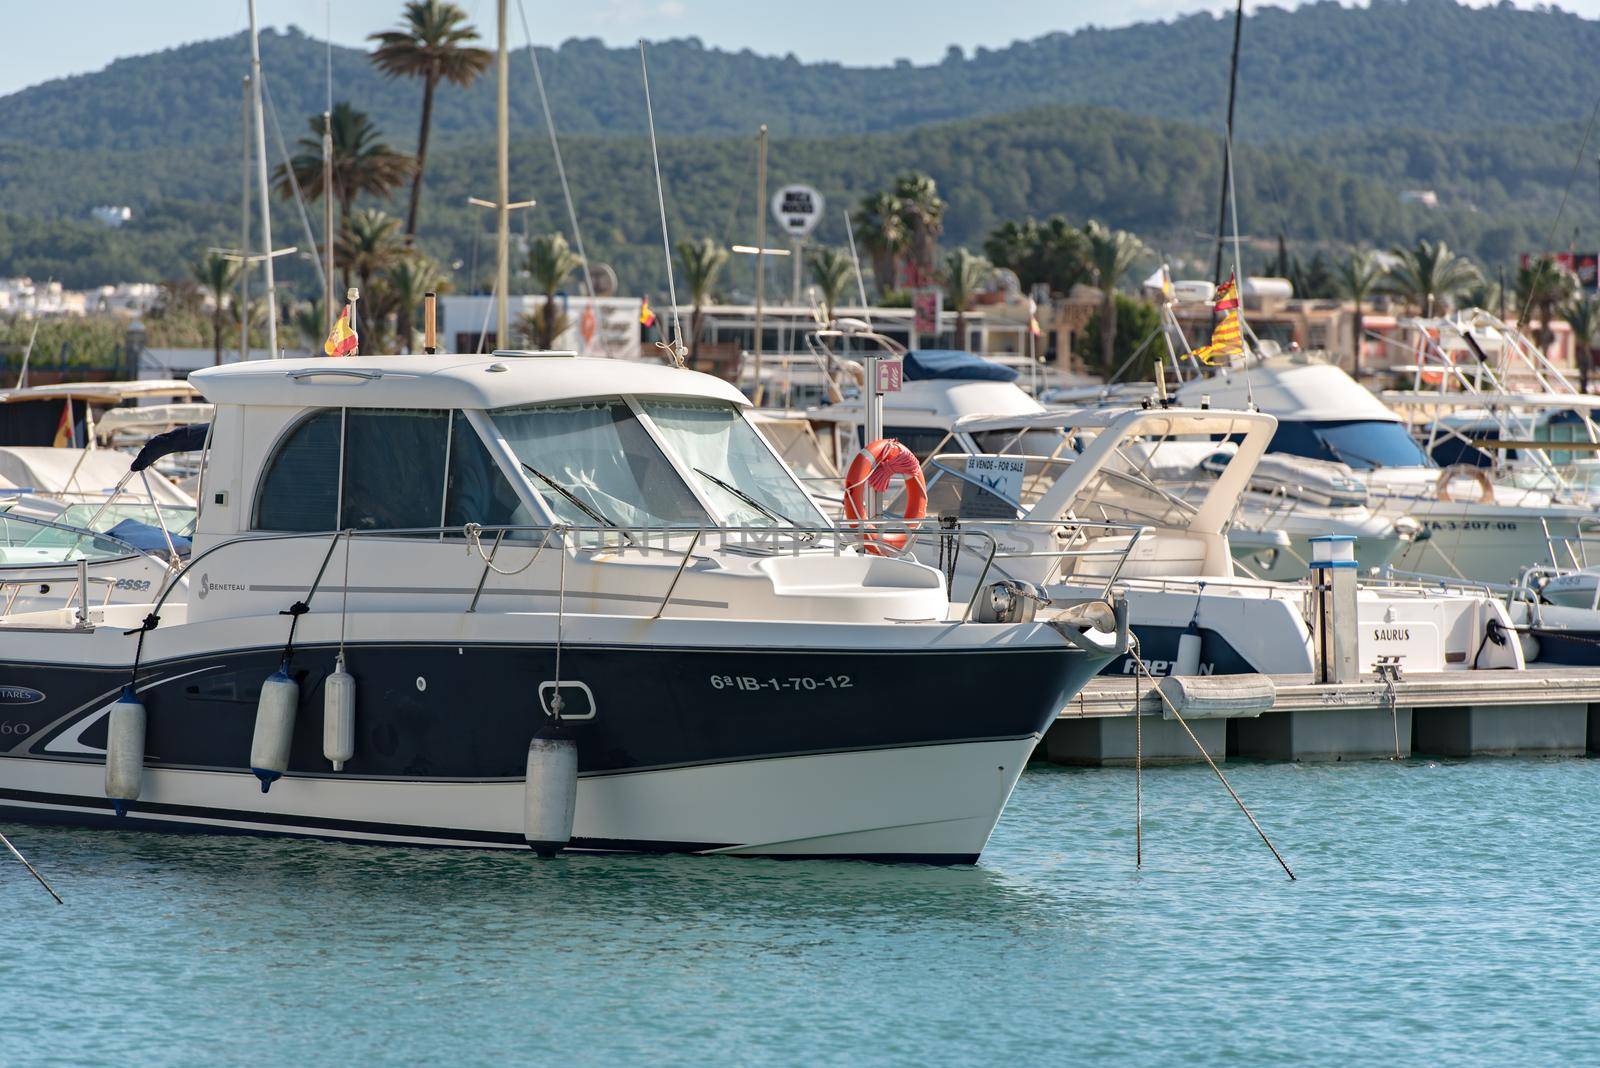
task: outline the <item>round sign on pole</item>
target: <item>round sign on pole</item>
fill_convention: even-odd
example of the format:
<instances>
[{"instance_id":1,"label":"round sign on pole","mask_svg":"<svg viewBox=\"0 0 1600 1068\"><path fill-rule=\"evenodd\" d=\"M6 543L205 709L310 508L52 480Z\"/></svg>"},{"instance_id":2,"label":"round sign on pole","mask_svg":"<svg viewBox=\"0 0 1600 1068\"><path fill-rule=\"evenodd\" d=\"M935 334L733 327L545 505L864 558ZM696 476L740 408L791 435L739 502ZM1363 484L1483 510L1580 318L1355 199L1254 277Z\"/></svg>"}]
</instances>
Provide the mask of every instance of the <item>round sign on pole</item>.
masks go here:
<instances>
[{"instance_id":1,"label":"round sign on pole","mask_svg":"<svg viewBox=\"0 0 1600 1068\"><path fill-rule=\"evenodd\" d=\"M822 218L825 202L823 197L816 189L805 185L794 184L782 187L773 196L771 206L774 218L783 232L794 238L804 238L815 228Z\"/></svg>"}]
</instances>

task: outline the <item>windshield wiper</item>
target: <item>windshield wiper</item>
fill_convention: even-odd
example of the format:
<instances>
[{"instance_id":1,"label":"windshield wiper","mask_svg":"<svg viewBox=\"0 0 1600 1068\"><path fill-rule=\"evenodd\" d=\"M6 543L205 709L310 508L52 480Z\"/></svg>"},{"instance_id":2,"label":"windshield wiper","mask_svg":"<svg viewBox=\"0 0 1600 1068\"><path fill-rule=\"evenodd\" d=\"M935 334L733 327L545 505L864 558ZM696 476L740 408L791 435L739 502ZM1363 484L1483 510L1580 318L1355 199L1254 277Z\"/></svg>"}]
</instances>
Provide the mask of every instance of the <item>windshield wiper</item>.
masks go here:
<instances>
[{"instance_id":1,"label":"windshield wiper","mask_svg":"<svg viewBox=\"0 0 1600 1068\"><path fill-rule=\"evenodd\" d=\"M693 470L755 509L774 522L779 522L798 528L799 524L790 518L765 505L750 494L703 469L696 467ZM807 542L815 541L816 534L803 531L799 536Z\"/></svg>"},{"instance_id":2,"label":"windshield wiper","mask_svg":"<svg viewBox=\"0 0 1600 1068\"><path fill-rule=\"evenodd\" d=\"M586 515L604 526L620 531L631 545L633 538L621 529L619 525L580 499L567 488L526 462L519 460L520 465L529 473L539 478Z\"/></svg>"}]
</instances>

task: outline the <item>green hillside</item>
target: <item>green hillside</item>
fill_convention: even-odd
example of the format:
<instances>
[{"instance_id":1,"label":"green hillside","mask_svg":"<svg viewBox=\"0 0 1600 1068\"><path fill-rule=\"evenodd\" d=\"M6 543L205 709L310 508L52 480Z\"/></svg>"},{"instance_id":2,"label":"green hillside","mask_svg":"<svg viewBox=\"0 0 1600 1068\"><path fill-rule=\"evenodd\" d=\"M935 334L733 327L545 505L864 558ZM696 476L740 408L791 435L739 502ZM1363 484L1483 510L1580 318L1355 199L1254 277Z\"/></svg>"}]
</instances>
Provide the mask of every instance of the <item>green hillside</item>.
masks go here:
<instances>
[{"instance_id":1,"label":"green hillside","mask_svg":"<svg viewBox=\"0 0 1600 1068\"><path fill-rule=\"evenodd\" d=\"M1087 104L1215 127L1222 116L1232 19L1199 14L1168 22L1054 35L923 66L903 62L865 69L703 48L695 39L657 43L650 51L658 121L664 134L741 135L763 122L784 136L897 131L912 125L1003 113L1041 104ZM1553 9L1467 8L1446 0L1377 0L1368 7L1344 7L1330 0L1289 10L1266 8L1249 17L1244 30L1239 128L1242 139L1261 139L1393 127L1464 131L1488 125L1582 119L1600 88L1600 23ZM240 81L248 61L243 34L117 61L98 73L49 82L0 98L0 141L96 150L233 144L237 138ZM542 55L556 117L567 132L633 136L643 128L637 53L573 39ZM286 130L324 107L324 46L297 30L263 35L264 66ZM398 143L414 136L417 86L383 80L358 49L335 49L335 94L368 110ZM442 135L484 136L492 131L493 87L484 79L470 90L441 92L435 118ZM514 63L513 119L521 130L536 130L539 121L530 66L522 55Z\"/></svg>"},{"instance_id":2,"label":"green hillside","mask_svg":"<svg viewBox=\"0 0 1600 1068\"><path fill-rule=\"evenodd\" d=\"M992 228L1007 219L1063 213L1076 222L1091 217L1137 232L1167 257L1203 256L1214 224L1222 153L1216 136L1203 128L1091 108L1052 107L895 133L812 139L775 138L771 151L771 182L808 181L823 191L831 206L817 239L837 245L846 241L841 209L906 170L932 174L949 203L944 243L977 247ZM1465 135L1432 135L1399 153L1354 138L1318 147L1240 147L1237 185L1245 233L1270 244L1281 229L1298 251L1357 243L1392 244L1426 234L1495 259L1541 242L1571 160L1566 136L1554 132L1528 145L1549 179L1516 181L1488 155L1473 155ZM237 243L238 159L199 149L113 153L68 150L18 151L0 148L0 185L13 191L9 217L0 218L0 273L52 275L75 285L126 278L157 280L181 273L189 256L207 244ZM648 146L643 139L568 137L564 148L586 239L595 258L613 261L630 291L663 285ZM754 237L754 139L667 138L661 145L673 235L749 241ZM442 262L459 261L458 288L487 271L490 215L464 202L493 190L493 146L479 141L438 153L431 162L422 240ZM513 195L542 201L518 229L565 229L565 211L546 141L522 136L512 143ZM83 221L83 207L104 200L134 204L135 222L117 232ZM1436 177L1446 206L1433 211L1400 205L1395 190L1429 178ZM293 209L278 201L274 226L279 244L307 244ZM1568 206L1568 222L1592 227L1597 216L1588 199ZM1356 177L1338 168L1356 158L1383 178ZM1418 161L1446 159L1448 173L1434 173Z\"/></svg>"}]
</instances>

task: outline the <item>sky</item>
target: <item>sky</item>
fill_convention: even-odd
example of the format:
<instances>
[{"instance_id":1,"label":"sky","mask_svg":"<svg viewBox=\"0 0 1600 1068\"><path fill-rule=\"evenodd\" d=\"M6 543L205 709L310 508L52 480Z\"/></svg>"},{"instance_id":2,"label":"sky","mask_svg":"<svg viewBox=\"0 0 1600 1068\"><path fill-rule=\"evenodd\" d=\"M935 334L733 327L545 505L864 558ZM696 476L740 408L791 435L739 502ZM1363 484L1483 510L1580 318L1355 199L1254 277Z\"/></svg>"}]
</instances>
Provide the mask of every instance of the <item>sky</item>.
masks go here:
<instances>
[{"instance_id":1,"label":"sky","mask_svg":"<svg viewBox=\"0 0 1600 1068\"><path fill-rule=\"evenodd\" d=\"M977 6L970 0L807 0L803 3L768 0L585 0L556 3L522 0L536 41L551 45L571 37L599 37L616 46L640 39L699 36L708 46L773 54L794 53L805 61L831 60L857 65L886 65L901 57L923 64L940 59L950 45L1002 47L1014 41L1093 24L1106 27L1165 18L1198 10L1231 11L1229 0L988 0ZM35 0L0 0L0 13L11 10L0 39L0 95L57 77L98 70L115 59L236 33L247 26L246 0L160 0L136 4L123 0L70 0L45 4ZM336 43L365 48L365 35L395 23L402 0L256 0L262 27L295 24L320 39L329 29ZM456 0L487 35L493 33L496 0ZM1600 16L1600 0L1563 0L1561 7L1591 17ZM512 46L524 42L514 0L510 8ZM1262 0L1247 0L1248 9Z\"/></svg>"}]
</instances>

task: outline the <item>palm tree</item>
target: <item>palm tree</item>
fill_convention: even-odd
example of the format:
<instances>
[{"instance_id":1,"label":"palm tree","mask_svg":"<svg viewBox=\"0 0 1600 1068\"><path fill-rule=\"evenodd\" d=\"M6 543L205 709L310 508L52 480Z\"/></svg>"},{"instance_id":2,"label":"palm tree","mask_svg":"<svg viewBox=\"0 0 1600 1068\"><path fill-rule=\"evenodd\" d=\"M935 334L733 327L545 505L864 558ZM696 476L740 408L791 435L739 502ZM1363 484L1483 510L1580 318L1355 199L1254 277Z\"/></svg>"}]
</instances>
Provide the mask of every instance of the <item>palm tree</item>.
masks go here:
<instances>
[{"instance_id":1,"label":"palm tree","mask_svg":"<svg viewBox=\"0 0 1600 1068\"><path fill-rule=\"evenodd\" d=\"M1341 295L1353 301L1355 306L1353 329L1353 363L1352 376L1359 379L1361 372L1361 356L1364 328L1363 303L1373 292L1384 273L1373 255L1368 252L1353 252L1338 264L1335 271L1336 284Z\"/></svg>"},{"instance_id":2,"label":"palm tree","mask_svg":"<svg viewBox=\"0 0 1600 1068\"><path fill-rule=\"evenodd\" d=\"M1576 296L1563 307L1562 315L1571 329L1580 376L1580 392L1588 393L1596 346L1600 344L1600 305L1596 299L1580 295Z\"/></svg>"},{"instance_id":3,"label":"palm tree","mask_svg":"<svg viewBox=\"0 0 1600 1068\"><path fill-rule=\"evenodd\" d=\"M854 271L852 259L841 250L827 247L814 250L810 267L812 277L824 307L826 321L831 324L835 319L835 309L848 293Z\"/></svg>"},{"instance_id":4,"label":"palm tree","mask_svg":"<svg viewBox=\"0 0 1600 1068\"><path fill-rule=\"evenodd\" d=\"M1528 316L1530 311L1537 313L1540 324L1534 338L1541 349L1548 349L1554 337L1552 322L1560 308L1569 303L1577 293L1578 283L1576 276L1549 256L1542 256L1518 269L1515 286L1519 323Z\"/></svg>"},{"instance_id":5,"label":"palm tree","mask_svg":"<svg viewBox=\"0 0 1600 1068\"><path fill-rule=\"evenodd\" d=\"M435 91L441 79L464 89L490 66L491 52L467 44L480 38L476 29L467 20L467 14L454 4L437 0L414 0L405 5L401 29L371 34L368 39L379 42L370 59L386 76L420 78L424 84L420 124L405 231L408 244L416 233Z\"/></svg>"},{"instance_id":6,"label":"palm tree","mask_svg":"<svg viewBox=\"0 0 1600 1068\"><path fill-rule=\"evenodd\" d=\"M568 276L581 266L581 262L569 245L563 234L558 232L535 239L530 246L527 259L527 268L544 297L538 330L534 334L536 349L551 349L561 332L558 328L558 311L555 298Z\"/></svg>"},{"instance_id":7,"label":"palm tree","mask_svg":"<svg viewBox=\"0 0 1600 1068\"><path fill-rule=\"evenodd\" d=\"M677 251L684 270L692 301L691 329L689 347L689 362L691 367L697 365L702 327L703 306L709 297L718 275L728 258L728 252L711 239L707 238L699 242L686 241L679 244Z\"/></svg>"},{"instance_id":8,"label":"palm tree","mask_svg":"<svg viewBox=\"0 0 1600 1068\"><path fill-rule=\"evenodd\" d=\"M937 255L938 241L943 229L943 220L946 204L939 196L935 180L925 174L911 173L900 177L894 186L893 195L901 204L901 217L907 230L908 250L911 262L917 270L920 285L930 281Z\"/></svg>"},{"instance_id":9,"label":"palm tree","mask_svg":"<svg viewBox=\"0 0 1600 1068\"><path fill-rule=\"evenodd\" d=\"M400 257L382 273L384 287L393 304L398 345L403 352L413 352L415 314L428 292L438 292L447 284L442 272L434 261L416 251Z\"/></svg>"},{"instance_id":10,"label":"palm tree","mask_svg":"<svg viewBox=\"0 0 1600 1068\"><path fill-rule=\"evenodd\" d=\"M1436 301L1455 296L1478 280L1479 274L1470 262L1452 252L1444 242L1433 243L1420 238L1412 249L1395 248L1391 251L1396 261L1386 272L1387 285L1427 318L1434 316Z\"/></svg>"},{"instance_id":11,"label":"palm tree","mask_svg":"<svg viewBox=\"0 0 1600 1068\"><path fill-rule=\"evenodd\" d=\"M866 251L871 261L879 299L895 288L898 280L900 260L909 247L910 233L904 217L904 205L892 192L881 192L865 196L852 218L858 240Z\"/></svg>"},{"instance_id":12,"label":"palm tree","mask_svg":"<svg viewBox=\"0 0 1600 1068\"><path fill-rule=\"evenodd\" d=\"M397 152L379 139L379 132L365 113L355 110L346 101L334 105L332 113L332 193L339 206L341 230L348 230L355 199L363 193L383 198L412 175L415 162L410 156ZM293 187L289 179L290 170L304 194L314 200L321 197L323 184L322 136L323 120L319 114L308 121L313 136L298 141L299 151L289 161L288 170L281 164L274 173L279 195L286 199L293 196Z\"/></svg>"},{"instance_id":13,"label":"palm tree","mask_svg":"<svg viewBox=\"0 0 1600 1068\"><path fill-rule=\"evenodd\" d=\"M400 221L384 212L374 209L366 208L354 211L336 247L340 265L346 272L354 272L360 283L361 291L369 302L366 307L373 310L376 306L376 294L371 293L373 278L396 263L406 250L399 235Z\"/></svg>"},{"instance_id":14,"label":"palm tree","mask_svg":"<svg viewBox=\"0 0 1600 1068\"><path fill-rule=\"evenodd\" d=\"M967 322L966 315L977 292L986 284L993 273L993 267L987 260L972 254L965 248L958 248L947 256L944 261L945 295L956 312L956 347L964 350L968 348Z\"/></svg>"},{"instance_id":15,"label":"palm tree","mask_svg":"<svg viewBox=\"0 0 1600 1068\"><path fill-rule=\"evenodd\" d=\"M1070 225L1063 216L1054 215L1042 225L1031 218L1020 224L1008 221L993 231L984 243L984 251L993 264L1014 270L1025 289L1040 283L1047 284L1052 292L1065 294L1092 276L1089 243L1084 231Z\"/></svg>"},{"instance_id":16,"label":"palm tree","mask_svg":"<svg viewBox=\"0 0 1600 1068\"><path fill-rule=\"evenodd\" d=\"M191 274L194 280L213 301L211 320L214 355L214 366L222 363L222 340L227 321L226 314L238 277L239 265L216 252L210 252L191 265Z\"/></svg>"},{"instance_id":17,"label":"palm tree","mask_svg":"<svg viewBox=\"0 0 1600 1068\"><path fill-rule=\"evenodd\" d=\"M1114 366L1117 318L1116 289L1122 278L1146 250L1137 237L1125 231L1110 229L1095 221L1091 221L1082 228L1089 245L1089 261L1093 266L1095 283L1102 292L1101 330L1102 364L1108 369Z\"/></svg>"}]
</instances>

